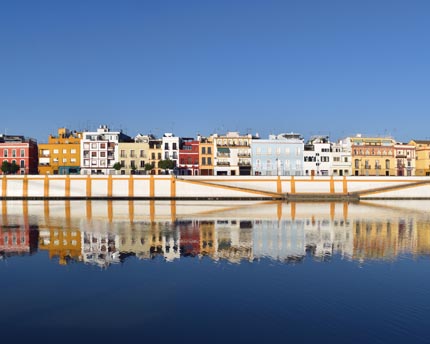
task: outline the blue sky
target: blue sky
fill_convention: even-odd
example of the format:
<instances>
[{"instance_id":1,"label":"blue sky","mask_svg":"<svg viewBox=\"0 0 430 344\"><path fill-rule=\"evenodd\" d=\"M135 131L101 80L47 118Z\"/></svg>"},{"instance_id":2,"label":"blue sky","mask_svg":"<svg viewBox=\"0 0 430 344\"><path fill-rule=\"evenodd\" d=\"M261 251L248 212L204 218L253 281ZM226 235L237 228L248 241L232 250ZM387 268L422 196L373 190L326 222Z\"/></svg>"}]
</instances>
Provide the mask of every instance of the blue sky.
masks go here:
<instances>
[{"instance_id":1,"label":"blue sky","mask_svg":"<svg viewBox=\"0 0 430 344\"><path fill-rule=\"evenodd\" d=\"M264 138L271 133L298 132L307 137L316 134L328 134L333 140L358 133L369 135L391 135L401 141L430 138L430 1L363 0L359 1L336 0L260 0L139 1L123 0L51 0L2 0L0 7L0 132L30 136L44 142L62 126L77 130L94 129L101 124L123 130L129 135L170 132L180 136L208 135L215 132L235 131L257 133Z\"/></svg>"}]
</instances>

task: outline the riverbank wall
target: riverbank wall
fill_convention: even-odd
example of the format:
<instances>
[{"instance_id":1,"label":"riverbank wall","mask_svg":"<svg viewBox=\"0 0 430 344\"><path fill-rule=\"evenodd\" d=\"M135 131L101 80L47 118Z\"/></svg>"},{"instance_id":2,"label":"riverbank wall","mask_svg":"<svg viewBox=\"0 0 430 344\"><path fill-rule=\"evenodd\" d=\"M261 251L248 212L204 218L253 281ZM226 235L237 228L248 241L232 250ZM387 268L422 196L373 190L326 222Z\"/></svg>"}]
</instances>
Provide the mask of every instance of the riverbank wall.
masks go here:
<instances>
[{"instance_id":1,"label":"riverbank wall","mask_svg":"<svg viewBox=\"0 0 430 344\"><path fill-rule=\"evenodd\" d=\"M329 177L281 176L266 177L256 176L177 176L105 175L14 175L0 177L0 199L6 200L11 199L71 199L159 199L196 200L200 199L215 200L269 200L302 201L356 201L364 199L430 199L430 177Z\"/></svg>"}]
</instances>

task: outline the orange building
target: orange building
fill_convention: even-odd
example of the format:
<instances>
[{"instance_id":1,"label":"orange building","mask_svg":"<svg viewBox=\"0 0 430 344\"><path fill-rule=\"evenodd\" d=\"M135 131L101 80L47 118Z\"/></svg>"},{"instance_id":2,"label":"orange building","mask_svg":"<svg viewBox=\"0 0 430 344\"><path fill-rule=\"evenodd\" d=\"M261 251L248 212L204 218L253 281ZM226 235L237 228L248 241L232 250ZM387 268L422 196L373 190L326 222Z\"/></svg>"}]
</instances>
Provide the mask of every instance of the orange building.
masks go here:
<instances>
[{"instance_id":1,"label":"orange building","mask_svg":"<svg viewBox=\"0 0 430 344\"><path fill-rule=\"evenodd\" d=\"M82 136L81 132L72 131L72 132L65 128L59 128L57 137L50 135L48 139L48 143L39 144L39 174L80 174L80 148Z\"/></svg>"}]
</instances>

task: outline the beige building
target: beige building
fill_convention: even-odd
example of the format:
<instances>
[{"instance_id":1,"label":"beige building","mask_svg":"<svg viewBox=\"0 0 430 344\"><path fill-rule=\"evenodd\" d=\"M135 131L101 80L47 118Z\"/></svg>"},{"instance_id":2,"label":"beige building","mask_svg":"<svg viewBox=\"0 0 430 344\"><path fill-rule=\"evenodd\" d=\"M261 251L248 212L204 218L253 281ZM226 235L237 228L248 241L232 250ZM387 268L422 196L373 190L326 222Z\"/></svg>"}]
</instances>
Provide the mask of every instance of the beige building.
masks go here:
<instances>
[{"instance_id":1,"label":"beige building","mask_svg":"<svg viewBox=\"0 0 430 344\"><path fill-rule=\"evenodd\" d=\"M415 175L420 176L430 176L430 140L411 140L408 145L413 145L415 148L416 159L415 160Z\"/></svg>"},{"instance_id":2,"label":"beige building","mask_svg":"<svg viewBox=\"0 0 430 344\"><path fill-rule=\"evenodd\" d=\"M362 137L360 134L355 137L350 137L351 145L352 169L352 175L359 176L396 176L397 174L395 152L395 140L390 137Z\"/></svg>"},{"instance_id":3,"label":"beige building","mask_svg":"<svg viewBox=\"0 0 430 344\"><path fill-rule=\"evenodd\" d=\"M212 136L208 137L198 137L199 143L199 175L214 175L214 146L213 137Z\"/></svg>"}]
</instances>

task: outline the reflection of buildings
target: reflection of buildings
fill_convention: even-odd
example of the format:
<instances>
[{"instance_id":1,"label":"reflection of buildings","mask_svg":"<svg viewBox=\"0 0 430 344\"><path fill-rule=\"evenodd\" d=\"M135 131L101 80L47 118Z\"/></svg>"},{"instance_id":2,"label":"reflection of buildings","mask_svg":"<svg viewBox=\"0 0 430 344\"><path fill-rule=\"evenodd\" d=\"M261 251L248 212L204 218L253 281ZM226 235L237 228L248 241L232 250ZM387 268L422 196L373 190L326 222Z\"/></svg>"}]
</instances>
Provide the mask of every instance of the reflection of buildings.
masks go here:
<instances>
[{"instance_id":1,"label":"reflection of buildings","mask_svg":"<svg viewBox=\"0 0 430 344\"><path fill-rule=\"evenodd\" d=\"M0 225L0 258L30 254L36 253L38 246L38 237L39 233L36 226L20 225Z\"/></svg>"},{"instance_id":2,"label":"reflection of buildings","mask_svg":"<svg viewBox=\"0 0 430 344\"><path fill-rule=\"evenodd\" d=\"M304 220L305 245L307 248L315 257L322 258L338 254L342 256L351 257L352 253L353 241L352 228L349 220L339 219L335 219L331 220L327 219L315 219L315 216Z\"/></svg>"},{"instance_id":3,"label":"reflection of buildings","mask_svg":"<svg viewBox=\"0 0 430 344\"><path fill-rule=\"evenodd\" d=\"M100 233L84 232L82 236L82 253L83 261L86 263L100 266L101 267L106 267L113 263L120 263L120 253L117 249L119 242L119 235L115 235L110 233Z\"/></svg>"},{"instance_id":4,"label":"reflection of buildings","mask_svg":"<svg viewBox=\"0 0 430 344\"><path fill-rule=\"evenodd\" d=\"M215 226L217 234L217 245L218 249L215 255L216 259L225 259L236 263L243 259L252 260L253 258L253 248L252 237L253 223L250 221L224 220L217 220Z\"/></svg>"},{"instance_id":5,"label":"reflection of buildings","mask_svg":"<svg viewBox=\"0 0 430 344\"><path fill-rule=\"evenodd\" d=\"M266 209L260 208L253 214L247 209L245 215L236 209L227 216L223 207L221 215L210 211L200 216L176 216L176 209L171 206L163 208L163 220L150 219L135 221L140 215L130 210L130 218L117 219L114 214L104 219L102 213L90 208L88 202L85 209L91 217L72 218L70 214L78 204L68 204L64 209L64 217L53 217L61 208L61 203L40 203L42 216L29 215L29 206L18 208L20 204L16 202L7 207L3 202L0 230L0 253L2 257L35 252L37 248L48 251L50 258L58 257L61 265L70 261L81 262L106 267L113 263L123 262L128 256L135 256L140 259L151 259L158 258L171 261L184 257L208 257L214 260L225 260L236 263L266 258L283 262L293 262L311 256L321 260L335 255L361 261L369 259L395 259L400 255L411 254L426 255L430 253L430 222L425 213L409 211L402 217L400 212L387 207L373 208L369 206L353 205L340 207L329 203L330 208L310 205L293 205L277 204L274 210L269 203ZM291 216L285 216L285 209L291 209ZM7 212L23 214L18 217ZM36 226L28 225L33 220Z\"/></svg>"},{"instance_id":6,"label":"reflection of buildings","mask_svg":"<svg viewBox=\"0 0 430 344\"><path fill-rule=\"evenodd\" d=\"M61 265L67 264L67 261L71 259L75 261L82 261L81 248L81 232L77 230L62 229L61 227L53 228L39 230L39 246L41 250L47 250L49 253L49 258L58 257Z\"/></svg>"},{"instance_id":7,"label":"reflection of buildings","mask_svg":"<svg viewBox=\"0 0 430 344\"><path fill-rule=\"evenodd\" d=\"M256 221L254 231L253 242L254 256L257 258L268 258L281 261L289 261L301 259L305 253L304 223L301 219L296 221L290 220L282 220L278 221L266 220L261 221Z\"/></svg>"}]
</instances>

